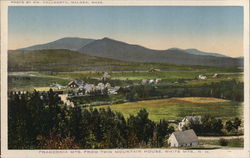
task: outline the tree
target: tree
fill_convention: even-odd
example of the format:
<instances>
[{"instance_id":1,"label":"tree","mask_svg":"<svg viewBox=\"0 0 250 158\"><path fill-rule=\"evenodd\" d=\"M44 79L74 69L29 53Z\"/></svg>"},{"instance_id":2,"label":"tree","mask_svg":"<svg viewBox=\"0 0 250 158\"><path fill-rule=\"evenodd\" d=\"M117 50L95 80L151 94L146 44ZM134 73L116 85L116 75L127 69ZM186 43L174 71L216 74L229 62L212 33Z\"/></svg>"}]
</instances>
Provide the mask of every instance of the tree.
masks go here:
<instances>
[{"instance_id":1,"label":"tree","mask_svg":"<svg viewBox=\"0 0 250 158\"><path fill-rule=\"evenodd\" d=\"M212 122L211 126L212 124L212 128L215 133L221 133L221 131L223 128L222 120L220 119L216 119L214 118L210 121Z\"/></svg>"},{"instance_id":2,"label":"tree","mask_svg":"<svg viewBox=\"0 0 250 158\"><path fill-rule=\"evenodd\" d=\"M231 121L227 121L226 123L226 127L225 127L228 132L233 131L231 130L235 127L233 127L233 123Z\"/></svg>"},{"instance_id":3,"label":"tree","mask_svg":"<svg viewBox=\"0 0 250 158\"><path fill-rule=\"evenodd\" d=\"M241 120L237 117L234 119L233 126L237 131L238 129L241 124Z\"/></svg>"},{"instance_id":4,"label":"tree","mask_svg":"<svg viewBox=\"0 0 250 158\"><path fill-rule=\"evenodd\" d=\"M174 133L174 130L172 126L169 127L169 126L168 122L164 120L160 120L160 121L157 125L156 123L157 137L157 147L162 147L164 144L164 140L166 136L169 136L173 131Z\"/></svg>"},{"instance_id":5,"label":"tree","mask_svg":"<svg viewBox=\"0 0 250 158\"><path fill-rule=\"evenodd\" d=\"M147 144L149 140L153 135L154 127L155 123L148 119L148 111L147 113L146 109L142 109L136 114L138 115L134 117L132 114L128 119L128 126L130 126L130 130L131 130L135 133L137 138L138 138L141 143L144 142Z\"/></svg>"},{"instance_id":6,"label":"tree","mask_svg":"<svg viewBox=\"0 0 250 158\"><path fill-rule=\"evenodd\" d=\"M51 134L47 137L43 137L41 136L37 137L38 142L39 141L41 149L78 149L81 147L76 143L75 143L73 138L69 137L63 138L59 135L57 134Z\"/></svg>"},{"instance_id":7,"label":"tree","mask_svg":"<svg viewBox=\"0 0 250 158\"><path fill-rule=\"evenodd\" d=\"M121 148L148 147L159 147L163 146L165 138L175 130L168 125L167 121L161 120L158 124L149 119L149 114L145 109L141 109L136 116L131 115L127 121L122 114L111 110L110 108L88 108L83 108L79 106L69 107L62 104L59 96L51 90L47 92L36 92L24 94L10 93L8 100L8 145L9 149L75 149L82 148L86 149L109 148Z\"/></svg>"}]
</instances>

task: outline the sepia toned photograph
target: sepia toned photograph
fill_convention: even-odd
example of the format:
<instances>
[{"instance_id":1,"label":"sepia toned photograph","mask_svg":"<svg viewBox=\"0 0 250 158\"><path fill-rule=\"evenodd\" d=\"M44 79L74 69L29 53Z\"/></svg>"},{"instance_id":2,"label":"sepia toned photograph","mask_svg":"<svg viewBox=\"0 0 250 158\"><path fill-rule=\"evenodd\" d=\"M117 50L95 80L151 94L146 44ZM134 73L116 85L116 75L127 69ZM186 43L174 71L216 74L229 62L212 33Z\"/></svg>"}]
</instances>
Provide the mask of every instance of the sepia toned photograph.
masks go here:
<instances>
[{"instance_id":1,"label":"sepia toned photograph","mask_svg":"<svg viewBox=\"0 0 250 158\"><path fill-rule=\"evenodd\" d=\"M115 150L132 149L160 149L168 151L211 151L244 150L245 138L245 122L244 107L249 104L245 102L245 85L244 78L248 75L244 69L244 6L146 6L9 6L7 18L8 22L7 61L7 87L6 91L7 123L7 150L63 150L102 150L111 149Z\"/></svg>"}]
</instances>

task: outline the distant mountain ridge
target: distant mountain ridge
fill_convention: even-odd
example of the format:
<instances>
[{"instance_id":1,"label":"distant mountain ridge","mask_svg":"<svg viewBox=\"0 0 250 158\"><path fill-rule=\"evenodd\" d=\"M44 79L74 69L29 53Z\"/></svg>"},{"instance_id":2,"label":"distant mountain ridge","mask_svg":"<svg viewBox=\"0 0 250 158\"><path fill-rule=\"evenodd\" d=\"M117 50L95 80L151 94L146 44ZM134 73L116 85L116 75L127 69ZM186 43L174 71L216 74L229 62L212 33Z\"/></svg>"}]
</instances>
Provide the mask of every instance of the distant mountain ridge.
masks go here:
<instances>
[{"instance_id":1,"label":"distant mountain ridge","mask_svg":"<svg viewBox=\"0 0 250 158\"><path fill-rule=\"evenodd\" d=\"M52 49L66 49L70 50L75 51L88 44L93 41L95 40L93 39L82 38L72 37L65 37L67 38L62 38L55 41L43 44L36 45L20 49L18 50L35 50Z\"/></svg>"},{"instance_id":2,"label":"distant mountain ridge","mask_svg":"<svg viewBox=\"0 0 250 158\"><path fill-rule=\"evenodd\" d=\"M155 50L144 47L143 46L130 44L105 37L106 38L95 40L96 39L74 38L63 38L49 43L38 45L33 46L21 49L22 50L30 50L53 49L66 49L75 51L86 54L92 56L108 58L117 60L133 62L158 63L174 64L185 65L195 65L208 66L234 68L243 66L243 58L233 58L222 55L217 53L203 52L196 49L186 49L173 48L165 50Z\"/></svg>"},{"instance_id":3,"label":"distant mountain ridge","mask_svg":"<svg viewBox=\"0 0 250 158\"><path fill-rule=\"evenodd\" d=\"M235 58L227 57L219 57L208 55L196 55L188 53L184 50L178 49L158 50L154 50L150 49L137 45L133 45L123 42L107 38L102 39L93 41L87 45L78 50L78 52L84 53L92 56L96 56L101 57L110 58L118 60L137 62L154 63L166 63L171 64L190 65L212 66L217 67L242 67L243 63L241 60Z\"/></svg>"},{"instance_id":4,"label":"distant mountain ridge","mask_svg":"<svg viewBox=\"0 0 250 158\"><path fill-rule=\"evenodd\" d=\"M190 54L199 55L206 55L220 57L230 57L228 56L217 53L207 52L201 51L197 49L185 49L175 48L171 48L167 50L180 50L185 51Z\"/></svg>"}]
</instances>

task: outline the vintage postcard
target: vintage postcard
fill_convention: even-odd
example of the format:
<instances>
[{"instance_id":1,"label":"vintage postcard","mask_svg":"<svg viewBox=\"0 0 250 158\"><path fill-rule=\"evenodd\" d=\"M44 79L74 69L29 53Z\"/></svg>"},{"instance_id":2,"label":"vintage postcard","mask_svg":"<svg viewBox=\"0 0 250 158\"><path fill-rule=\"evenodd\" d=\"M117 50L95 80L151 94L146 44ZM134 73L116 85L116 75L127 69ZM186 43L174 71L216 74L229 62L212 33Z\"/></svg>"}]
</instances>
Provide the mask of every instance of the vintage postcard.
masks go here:
<instances>
[{"instance_id":1,"label":"vintage postcard","mask_svg":"<svg viewBox=\"0 0 250 158\"><path fill-rule=\"evenodd\" d=\"M78 0L74 1L52 0L31 1L27 0L6 0L1 2L1 156L5 158L14 157L149 157L229 157L249 158L249 152L249 2L244 0L192 1L126 1Z\"/></svg>"}]
</instances>

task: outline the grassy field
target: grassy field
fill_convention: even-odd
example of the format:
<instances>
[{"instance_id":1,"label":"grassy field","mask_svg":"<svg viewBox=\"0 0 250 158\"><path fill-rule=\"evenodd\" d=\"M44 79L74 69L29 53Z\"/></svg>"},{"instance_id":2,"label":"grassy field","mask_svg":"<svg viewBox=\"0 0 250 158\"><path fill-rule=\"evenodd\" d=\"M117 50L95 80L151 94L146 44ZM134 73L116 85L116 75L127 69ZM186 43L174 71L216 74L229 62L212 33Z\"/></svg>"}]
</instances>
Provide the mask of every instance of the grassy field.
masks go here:
<instances>
[{"instance_id":1,"label":"grassy field","mask_svg":"<svg viewBox=\"0 0 250 158\"><path fill-rule=\"evenodd\" d=\"M118 71L114 72L115 71L108 73L111 75L111 79L116 80L132 80L153 79L160 78L163 80L168 80L168 81L181 79L192 80L197 79L198 75L203 74L201 75L206 75L209 79L205 81L215 80L222 81L220 80L240 79L242 78L242 74L238 73L234 74L235 73L225 73L218 71L211 72L201 71L195 72L197 71L181 71L153 72L149 72L143 71L145 72L135 71ZM31 73L35 75L46 76L65 77L73 79L82 80L88 78L100 78L103 74L102 72L86 71L82 71L78 72L63 72L45 73L47 72L41 73L33 73L35 72ZM218 78L212 78L212 77L214 73L224 73Z\"/></svg>"},{"instance_id":2,"label":"grassy field","mask_svg":"<svg viewBox=\"0 0 250 158\"><path fill-rule=\"evenodd\" d=\"M226 147L244 147L244 139L240 138L235 138L237 139L231 139L225 140L229 143L225 146L224 145L224 149ZM203 146L209 145L220 146L220 144L219 140L199 140L199 145L205 145Z\"/></svg>"},{"instance_id":3,"label":"grassy field","mask_svg":"<svg viewBox=\"0 0 250 158\"><path fill-rule=\"evenodd\" d=\"M149 118L155 121L159 121L160 119L171 120L181 120L183 117L193 115L209 115L220 118L225 119L230 119L236 117L242 117L243 111L243 106L241 103L220 99L212 98L208 98L193 97L189 98L175 98L165 99L153 100L134 102L129 103L119 104L108 106L98 106L98 108L105 108L109 107L113 110L121 112L127 118L130 114L135 115L140 109L145 108L149 113Z\"/></svg>"},{"instance_id":4,"label":"grassy field","mask_svg":"<svg viewBox=\"0 0 250 158\"><path fill-rule=\"evenodd\" d=\"M67 85L67 83L71 80L69 79L61 78L50 76L44 76L40 75L34 76L36 75L31 75L28 73L10 73L10 75L8 77L8 89L11 90L17 91L20 90L33 91L33 89L38 88L42 88L48 87L53 83L58 83L62 85Z\"/></svg>"}]
</instances>

